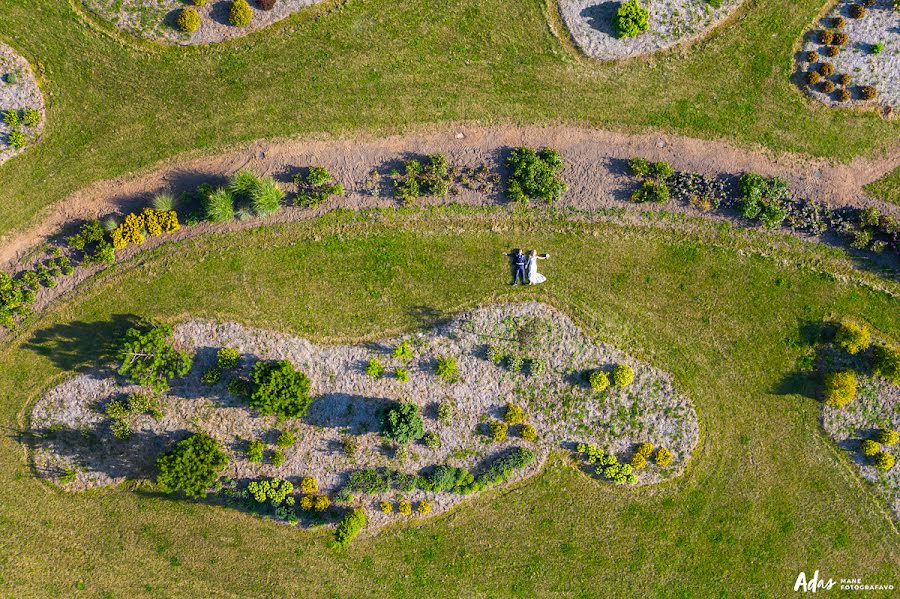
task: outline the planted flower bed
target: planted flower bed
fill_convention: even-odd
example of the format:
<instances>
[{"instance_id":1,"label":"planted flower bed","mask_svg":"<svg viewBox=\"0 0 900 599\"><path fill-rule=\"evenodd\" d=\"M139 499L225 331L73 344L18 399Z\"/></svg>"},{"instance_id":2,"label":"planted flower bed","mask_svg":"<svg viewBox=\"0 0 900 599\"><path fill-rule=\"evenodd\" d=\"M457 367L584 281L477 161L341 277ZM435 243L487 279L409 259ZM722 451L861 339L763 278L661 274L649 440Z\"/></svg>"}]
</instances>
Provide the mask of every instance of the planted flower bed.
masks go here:
<instances>
[{"instance_id":1,"label":"planted flower bed","mask_svg":"<svg viewBox=\"0 0 900 599\"><path fill-rule=\"evenodd\" d=\"M555 448L577 453L580 443L604 454L604 470L585 468L590 474L614 484L651 484L680 474L698 439L698 422L691 403L675 390L668 375L609 346L596 343L560 312L539 303L479 308L429 333L365 345L321 346L299 338L226 323L190 321L167 330L131 334L118 377L102 370L75 376L44 395L33 408L34 461L39 472L73 491L158 476L157 461L193 430L211 435L227 456L227 464L200 479L209 499L295 523L334 522L353 508L361 508L371 524L386 524L406 515L442 512L475 493L534 473ZM256 501L250 481L287 480L295 490L276 501ZM194 492L196 484L178 487L179 478L166 474L166 488ZM605 472L612 459L629 471ZM649 444L654 448L644 461L634 457ZM157 361L131 357L157 355L166 366L159 370Z\"/></svg>"}]
</instances>

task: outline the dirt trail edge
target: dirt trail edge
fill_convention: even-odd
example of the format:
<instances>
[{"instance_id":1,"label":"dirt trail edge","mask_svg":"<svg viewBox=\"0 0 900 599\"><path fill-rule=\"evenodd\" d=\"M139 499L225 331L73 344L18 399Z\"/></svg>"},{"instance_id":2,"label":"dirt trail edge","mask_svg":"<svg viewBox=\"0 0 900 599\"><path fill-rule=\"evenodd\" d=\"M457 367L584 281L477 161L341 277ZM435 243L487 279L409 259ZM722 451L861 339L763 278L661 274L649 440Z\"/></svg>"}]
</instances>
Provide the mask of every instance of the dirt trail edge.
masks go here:
<instances>
[{"instance_id":1,"label":"dirt trail edge","mask_svg":"<svg viewBox=\"0 0 900 599\"><path fill-rule=\"evenodd\" d=\"M572 127L483 127L458 126L435 133L318 141L291 140L276 142L261 140L229 153L179 161L173 160L151 173L98 182L75 193L50 208L46 218L35 227L0 238L0 265L10 265L71 222L142 207L154 193L165 190L178 194L194 190L199 183L220 181L242 167L287 182L299 168L311 165L326 166L349 192L329 207L364 208L396 204L390 197L374 197L363 184L373 168L385 174L405 157L443 152L453 165L470 166L486 164L494 169L501 164L510 149L521 145L557 148L566 160L564 177L570 187L559 205L589 210L617 205L627 198L634 180L628 175L626 160L634 156L670 162L675 169L711 175L754 171L768 176L781 175L798 195L834 204L883 205L865 194L862 188L900 165L900 146L878 159L857 158L844 165L800 155L771 153L738 148L720 141L709 141L664 134L633 135ZM494 204L500 199L466 190L445 200L469 204Z\"/></svg>"}]
</instances>

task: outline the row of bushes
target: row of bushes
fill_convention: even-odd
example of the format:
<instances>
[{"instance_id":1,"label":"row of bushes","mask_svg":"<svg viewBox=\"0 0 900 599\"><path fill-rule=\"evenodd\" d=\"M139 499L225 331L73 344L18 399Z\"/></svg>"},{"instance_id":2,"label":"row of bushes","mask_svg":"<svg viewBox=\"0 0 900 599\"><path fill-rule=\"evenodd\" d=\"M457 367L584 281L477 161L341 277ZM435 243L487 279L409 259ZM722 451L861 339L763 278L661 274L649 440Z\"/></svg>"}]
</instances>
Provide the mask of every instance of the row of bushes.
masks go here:
<instances>
[{"instance_id":1,"label":"row of bushes","mask_svg":"<svg viewBox=\"0 0 900 599\"><path fill-rule=\"evenodd\" d=\"M883 450L882 445L887 447L896 445L900 437L897 430L889 428L883 428L878 431L875 439L866 439L860 442L860 450L865 457L870 458L872 463L875 468L883 472L889 471L895 464L895 456L887 451Z\"/></svg>"},{"instance_id":2,"label":"row of bushes","mask_svg":"<svg viewBox=\"0 0 900 599\"><path fill-rule=\"evenodd\" d=\"M614 454L608 453L594 444L579 443L575 449L579 457L589 465L596 465L595 473L618 484L635 484L638 480L635 471L645 469L651 459L659 466L665 468L670 465L674 456L666 447L660 447L654 451L653 443L645 442L637 446L629 462L625 463L620 462Z\"/></svg>"},{"instance_id":3,"label":"row of bushes","mask_svg":"<svg viewBox=\"0 0 900 599\"><path fill-rule=\"evenodd\" d=\"M237 27L245 27L249 25L252 19L253 13L251 7L246 0L231 0L228 20L231 25ZM177 28L183 32L190 33L197 31L201 24L201 18L196 8L188 6L181 9L176 20ZM265 10L269 10L274 7L275 0L258 0L259 7ZM193 4L197 6L201 6L205 5L207 0L192 0Z\"/></svg>"},{"instance_id":4,"label":"row of bushes","mask_svg":"<svg viewBox=\"0 0 900 599\"><path fill-rule=\"evenodd\" d=\"M485 355L490 362L498 366L503 365L509 372L517 374L525 372L534 377L543 375L546 370L546 364L542 359L531 357L524 357L515 353L506 353L501 347L494 345L488 345L485 350Z\"/></svg>"},{"instance_id":5,"label":"row of bushes","mask_svg":"<svg viewBox=\"0 0 900 599\"><path fill-rule=\"evenodd\" d=\"M399 514L408 516L413 514L413 507L412 502L406 499L400 499L397 503L397 511ZM421 515L427 515L431 510L431 503L425 499L418 502L415 511ZM394 503L384 500L379 503L380 510L384 513L389 514L394 511Z\"/></svg>"},{"instance_id":6,"label":"row of bushes","mask_svg":"<svg viewBox=\"0 0 900 599\"><path fill-rule=\"evenodd\" d=\"M872 334L868 327L845 319L840 323L834 337L835 344L852 356L863 354L871 348L870 355L866 356L871 372L888 380L895 384L900 384L900 349L883 342L872 346ZM849 369L826 373L824 380L824 400L827 405L840 408L847 405L856 398L858 389L858 379L856 371Z\"/></svg>"},{"instance_id":7,"label":"row of bushes","mask_svg":"<svg viewBox=\"0 0 900 599\"><path fill-rule=\"evenodd\" d=\"M7 137L7 141L8 145L16 149L23 148L27 141L26 134L19 128L23 125L30 128L34 128L38 126L40 122L40 113L37 109L31 108L26 108L21 111L14 109L10 109L2 113L4 122L11 128L10 132Z\"/></svg>"},{"instance_id":8,"label":"row of bushes","mask_svg":"<svg viewBox=\"0 0 900 599\"><path fill-rule=\"evenodd\" d=\"M68 257L62 255L59 248L55 248L50 259L45 260L37 264L34 269L24 271L13 278L7 273L0 271L0 326L12 327L18 320L31 314L31 307L35 302L38 290L43 285L49 288L56 287L59 277L71 275L74 271Z\"/></svg>"},{"instance_id":9,"label":"row of bushes","mask_svg":"<svg viewBox=\"0 0 900 599\"><path fill-rule=\"evenodd\" d=\"M617 387L625 387L629 385L634 381L635 375L634 370L626 364L618 364L613 369L611 374L612 378L612 383ZM602 370L593 370L588 377L588 382L594 391L601 392L608 388L610 384L610 374Z\"/></svg>"}]
</instances>

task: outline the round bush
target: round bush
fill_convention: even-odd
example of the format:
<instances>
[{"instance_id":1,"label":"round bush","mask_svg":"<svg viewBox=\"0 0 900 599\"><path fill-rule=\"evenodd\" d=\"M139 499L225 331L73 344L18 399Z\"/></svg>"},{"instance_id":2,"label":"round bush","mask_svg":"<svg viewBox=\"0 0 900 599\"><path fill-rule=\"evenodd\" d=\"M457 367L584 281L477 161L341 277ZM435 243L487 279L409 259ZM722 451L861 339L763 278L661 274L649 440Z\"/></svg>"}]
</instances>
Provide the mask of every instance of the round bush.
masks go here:
<instances>
[{"instance_id":1,"label":"round bush","mask_svg":"<svg viewBox=\"0 0 900 599\"><path fill-rule=\"evenodd\" d=\"M505 422L499 421L493 421L489 423L489 434L492 440L496 442L502 442L507 438L508 426Z\"/></svg>"},{"instance_id":2,"label":"round bush","mask_svg":"<svg viewBox=\"0 0 900 599\"><path fill-rule=\"evenodd\" d=\"M846 102L852 99L852 93L847 88L841 88L838 93L838 99L842 102Z\"/></svg>"},{"instance_id":3,"label":"round bush","mask_svg":"<svg viewBox=\"0 0 900 599\"><path fill-rule=\"evenodd\" d=\"M388 514L393 512L393 505L390 501L382 500L380 503L380 508L382 512Z\"/></svg>"},{"instance_id":4,"label":"round bush","mask_svg":"<svg viewBox=\"0 0 900 599\"><path fill-rule=\"evenodd\" d=\"M189 497L198 498L205 496L209 487L218 479L220 472L228 465L228 456L218 441L206 433L200 432L178 443L173 450L160 456L157 462L158 473L156 482L164 492L171 493L181 491Z\"/></svg>"},{"instance_id":5,"label":"round bush","mask_svg":"<svg viewBox=\"0 0 900 599\"><path fill-rule=\"evenodd\" d=\"M179 30L190 33L195 32L199 27L201 23L200 17L196 9L191 7L186 7L181 9L177 19L177 23Z\"/></svg>"},{"instance_id":6,"label":"round bush","mask_svg":"<svg viewBox=\"0 0 900 599\"><path fill-rule=\"evenodd\" d=\"M618 38L629 37L634 37L648 30L649 26L649 10L640 6L637 0L625 0L619 7L614 18L614 27Z\"/></svg>"},{"instance_id":7,"label":"round bush","mask_svg":"<svg viewBox=\"0 0 900 599\"><path fill-rule=\"evenodd\" d=\"M862 4L867 7L871 7L875 5L876 4L876 0L862 0Z\"/></svg>"},{"instance_id":8,"label":"round bush","mask_svg":"<svg viewBox=\"0 0 900 599\"><path fill-rule=\"evenodd\" d=\"M637 470L645 468L647 464L647 460L646 457L636 452L632 457L630 461L630 465Z\"/></svg>"},{"instance_id":9,"label":"round bush","mask_svg":"<svg viewBox=\"0 0 900 599\"><path fill-rule=\"evenodd\" d=\"M864 17L866 13L865 7L861 4L853 4L849 9L849 14L852 18L859 19Z\"/></svg>"},{"instance_id":10,"label":"round bush","mask_svg":"<svg viewBox=\"0 0 900 599\"><path fill-rule=\"evenodd\" d=\"M839 346L850 354L854 355L868 348L871 343L871 334L867 326L857 324L851 321L842 321L835 335L835 341Z\"/></svg>"},{"instance_id":11,"label":"round bush","mask_svg":"<svg viewBox=\"0 0 900 599\"><path fill-rule=\"evenodd\" d=\"M835 71L834 65L829 62L824 62L819 66L818 71L823 77L827 77L832 75Z\"/></svg>"},{"instance_id":12,"label":"round bush","mask_svg":"<svg viewBox=\"0 0 900 599\"><path fill-rule=\"evenodd\" d=\"M856 397L857 391L857 377L855 372L848 370L828 374L825 378L825 403L834 407L842 407L848 404Z\"/></svg>"},{"instance_id":13,"label":"round bush","mask_svg":"<svg viewBox=\"0 0 900 599\"><path fill-rule=\"evenodd\" d=\"M839 84L845 86L849 84L851 80L851 76L847 73L843 73L839 75L837 79Z\"/></svg>"},{"instance_id":14,"label":"round bush","mask_svg":"<svg viewBox=\"0 0 900 599\"><path fill-rule=\"evenodd\" d=\"M846 20L841 16L837 16L839 17L835 17L832 21L832 27L836 29L841 29L845 26L846 22Z\"/></svg>"},{"instance_id":15,"label":"round bush","mask_svg":"<svg viewBox=\"0 0 900 599\"><path fill-rule=\"evenodd\" d=\"M537 434L535 429L532 425L528 424L523 424L520 429L520 437L527 441L533 442L537 441Z\"/></svg>"},{"instance_id":16,"label":"round bush","mask_svg":"<svg viewBox=\"0 0 900 599\"><path fill-rule=\"evenodd\" d=\"M229 13L229 23L236 27L245 27L250 24L252 17L252 10L246 0L232 0Z\"/></svg>"},{"instance_id":17,"label":"round bush","mask_svg":"<svg viewBox=\"0 0 900 599\"><path fill-rule=\"evenodd\" d=\"M814 50L810 51L809 51L805 54L805 58L806 62L813 63L819 60L819 53Z\"/></svg>"},{"instance_id":18,"label":"round bush","mask_svg":"<svg viewBox=\"0 0 900 599\"><path fill-rule=\"evenodd\" d=\"M829 80L822 81L821 91L825 93L830 93L834 90L836 86L833 82Z\"/></svg>"},{"instance_id":19,"label":"round bush","mask_svg":"<svg viewBox=\"0 0 900 599\"><path fill-rule=\"evenodd\" d=\"M819 40L821 44L826 45L831 44L833 40L833 33L830 29L825 29L820 32L819 36Z\"/></svg>"},{"instance_id":20,"label":"round bush","mask_svg":"<svg viewBox=\"0 0 900 599\"><path fill-rule=\"evenodd\" d=\"M888 446L892 446L898 443L899 438L898 435L898 430L888 428L884 428L879 430L877 439L879 443Z\"/></svg>"},{"instance_id":21,"label":"round bush","mask_svg":"<svg viewBox=\"0 0 900 599\"><path fill-rule=\"evenodd\" d=\"M511 403L506 405L503 418L508 423L514 425L524 423L527 417L525 410L521 405Z\"/></svg>"},{"instance_id":22,"label":"round bush","mask_svg":"<svg viewBox=\"0 0 900 599\"><path fill-rule=\"evenodd\" d=\"M423 515L428 514L431 510L431 504L426 500L421 500L418 504L417 508L417 512Z\"/></svg>"},{"instance_id":23,"label":"round bush","mask_svg":"<svg viewBox=\"0 0 900 599\"><path fill-rule=\"evenodd\" d=\"M873 372L877 375L887 379L897 384L900 384L900 350L885 344L878 344L873 349ZM884 216L881 220L884 221Z\"/></svg>"},{"instance_id":24,"label":"round bush","mask_svg":"<svg viewBox=\"0 0 900 599\"><path fill-rule=\"evenodd\" d=\"M877 454L881 449L879 444L875 441L870 439L866 439L861 442L860 447L861 452L866 456L871 457Z\"/></svg>"},{"instance_id":25,"label":"round bush","mask_svg":"<svg viewBox=\"0 0 900 599\"><path fill-rule=\"evenodd\" d=\"M398 443L404 444L414 439L422 438L424 434L424 426L419 407L411 403L399 403L385 412L382 421L382 433L388 438Z\"/></svg>"},{"instance_id":26,"label":"round bush","mask_svg":"<svg viewBox=\"0 0 900 599\"><path fill-rule=\"evenodd\" d=\"M842 46L847 44L849 40L849 36L846 32L840 31L834 35L833 42L834 46Z\"/></svg>"},{"instance_id":27,"label":"round bush","mask_svg":"<svg viewBox=\"0 0 900 599\"><path fill-rule=\"evenodd\" d=\"M875 87L870 85L865 85L860 90L860 97L864 100L874 100L877 96L877 92Z\"/></svg>"},{"instance_id":28,"label":"round bush","mask_svg":"<svg viewBox=\"0 0 900 599\"><path fill-rule=\"evenodd\" d=\"M806 80L809 85L814 85L818 83L821 79L821 75L816 70L811 70L806 73Z\"/></svg>"},{"instance_id":29,"label":"round bush","mask_svg":"<svg viewBox=\"0 0 900 599\"><path fill-rule=\"evenodd\" d=\"M648 442L644 442L639 445L636 451L636 453L641 455L649 459L653 451L654 447L652 443Z\"/></svg>"},{"instance_id":30,"label":"round bush","mask_svg":"<svg viewBox=\"0 0 900 599\"><path fill-rule=\"evenodd\" d=\"M894 456L886 452L880 452L874 456L873 463L876 469L885 472L889 470L894 466L895 460Z\"/></svg>"},{"instance_id":31,"label":"round bush","mask_svg":"<svg viewBox=\"0 0 900 599\"><path fill-rule=\"evenodd\" d=\"M217 365L220 369L227 370L236 367L240 359L240 354L236 349L224 347L217 352Z\"/></svg>"},{"instance_id":32,"label":"round bush","mask_svg":"<svg viewBox=\"0 0 900 599\"><path fill-rule=\"evenodd\" d=\"M840 47L835 45L831 46L828 46L825 51L825 52L828 57L833 57L831 58L838 56L840 52Z\"/></svg>"},{"instance_id":33,"label":"round bush","mask_svg":"<svg viewBox=\"0 0 900 599\"><path fill-rule=\"evenodd\" d=\"M613 371L613 383L618 387L624 387L631 384L634 380L635 374L633 370L630 366L623 364L618 364Z\"/></svg>"},{"instance_id":34,"label":"round bush","mask_svg":"<svg viewBox=\"0 0 900 599\"><path fill-rule=\"evenodd\" d=\"M603 391L609 386L610 382L607 373L597 370L591 373L589 380L591 388L595 391Z\"/></svg>"},{"instance_id":35,"label":"round bush","mask_svg":"<svg viewBox=\"0 0 900 599\"><path fill-rule=\"evenodd\" d=\"M667 449L662 447L657 450L655 461L659 466L666 467L670 464L673 458L672 453Z\"/></svg>"}]
</instances>

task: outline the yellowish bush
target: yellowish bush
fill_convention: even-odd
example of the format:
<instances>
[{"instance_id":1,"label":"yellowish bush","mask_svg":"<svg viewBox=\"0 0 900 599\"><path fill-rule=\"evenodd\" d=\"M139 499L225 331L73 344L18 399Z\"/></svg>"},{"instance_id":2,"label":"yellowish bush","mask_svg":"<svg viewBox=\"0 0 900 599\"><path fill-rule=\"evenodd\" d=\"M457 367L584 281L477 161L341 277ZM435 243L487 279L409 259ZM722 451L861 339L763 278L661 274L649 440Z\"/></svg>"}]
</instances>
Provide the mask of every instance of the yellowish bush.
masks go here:
<instances>
[{"instance_id":1,"label":"yellowish bush","mask_svg":"<svg viewBox=\"0 0 900 599\"><path fill-rule=\"evenodd\" d=\"M856 397L857 391L857 377L855 372L848 370L828 374L825 378L825 403L834 407L843 407L849 403Z\"/></svg>"},{"instance_id":2,"label":"yellowish bush","mask_svg":"<svg viewBox=\"0 0 900 599\"><path fill-rule=\"evenodd\" d=\"M310 495L304 495L300 501L300 505L301 509L305 511L309 511L313 509L314 503L314 498Z\"/></svg>"},{"instance_id":3,"label":"yellowish bush","mask_svg":"<svg viewBox=\"0 0 900 599\"><path fill-rule=\"evenodd\" d=\"M403 498L398 504L398 513L405 515L410 515L412 512L412 506L411 502Z\"/></svg>"},{"instance_id":4,"label":"yellowish bush","mask_svg":"<svg viewBox=\"0 0 900 599\"><path fill-rule=\"evenodd\" d=\"M429 513L431 510L431 504L427 500L423 500L418 503L417 509L418 513L423 515Z\"/></svg>"},{"instance_id":5,"label":"yellowish bush","mask_svg":"<svg viewBox=\"0 0 900 599\"><path fill-rule=\"evenodd\" d=\"M329 498L325 495L316 496L313 502L313 509L318 512L323 512L327 510L331 503Z\"/></svg>"},{"instance_id":6,"label":"yellowish bush","mask_svg":"<svg viewBox=\"0 0 900 599\"><path fill-rule=\"evenodd\" d=\"M661 446L657 451L655 458L655 461L659 466L666 467L672 462L673 456L671 452L667 449Z\"/></svg>"},{"instance_id":7,"label":"yellowish bush","mask_svg":"<svg viewBox=\"0 0 900 599\"><path fill-rule=\"evenodd\" d=\"M317 493L319 489L317 482L313 476L307 476L302 479L300 487L302 493L310 495Z\"/></svg>"},{"instance_id":8,"label":"yellowish bush","mask_svg":"<svg viewBox=\"0 0 900 599\"><path fill-rule=\"evenodd\" d=\"M393 512L393 504L389 501L384 500L380 502L380 508L382 512L388 514Z\"/></svg>"}]
</instances>

